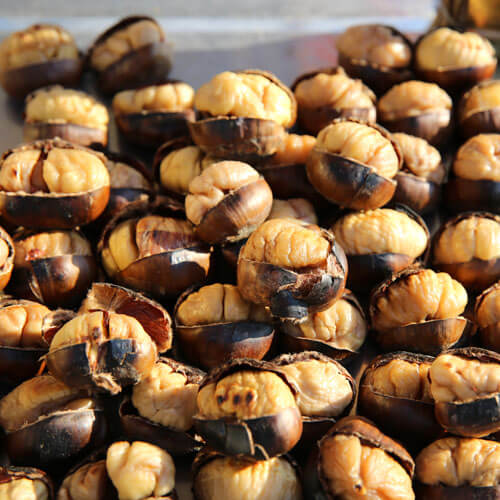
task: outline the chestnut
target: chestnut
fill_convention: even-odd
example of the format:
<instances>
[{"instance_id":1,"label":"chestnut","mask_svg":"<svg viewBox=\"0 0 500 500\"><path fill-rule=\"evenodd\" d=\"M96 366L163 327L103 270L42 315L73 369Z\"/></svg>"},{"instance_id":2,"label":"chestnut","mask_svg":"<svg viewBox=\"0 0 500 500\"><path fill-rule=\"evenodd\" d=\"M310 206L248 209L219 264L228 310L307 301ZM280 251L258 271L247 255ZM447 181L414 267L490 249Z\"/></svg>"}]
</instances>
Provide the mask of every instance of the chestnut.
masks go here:
<instances>
[{"instance_id":1,"label":"chestnut","mask_svg":"<svg viewBox=\"0 0 500 500\"><path fill-rule=\"evenodd\" d=\"M108 29L97 38L89 50L88 57L89 65L98 75L99 88L103 93L112 94L124 89L134 88L161 80L166 78L171 68L172 62L171 45L166 41L164 32L158 23L153 18L145 16L130 16L123 19Z\"/></svg>"},{"instance_id":2,"label":"chestnut","mask_svg":"<svg viewBox=\"0 0 500 500\"><path fill-rule=\"evenodd\" d=\"M264 500L272 498L274 500L299 500L303 498L299 472L296 464L288 456L276 457L263 461L250 461L243 458L227 457L220 453L208 450L204 450L196 456L192 467L193 471L193 492L195 500L217 500L223 498L234 500Z\"/></svg>"},{"instance_id":3,"label":"chestnut","mask_svg":"<svg viewBox=\"0 0 500 500\"><path fill-rule=\"evenodd\" d=\"M448 94L436 84L412 80L394 86L379 99L377 107L378 118L381 124L392 132L401 132L422 138L435 146L441 146L447 143L453 130L452 100Z\"/></svg>"},{"instance_id":4,"label":"chestnut","mask_svg":"<svg viewBox=\"0 0 500 500\"><path fill-rule=\"evenodd\" d=\"M35 24L25 29L11 34L3 40L0 46L0 82L7 93L16 98L23 98L32 91L41 87L57 83L70 86L77 85L80 79L82 68L82 61L77 46L71 34L59 26L46 24Z\"/></svg>"},{"instance_id":5,"label":"chestnut","mask_svg":"<svg viewBox=\"0 0 500 500\"><path fill-rule=\"evenodd\" d=\"M17 297L38 301L50 307L73 307L79 304L97 274L97 267L89 241L79 231L60 231L54 230L36 233L28 232L22 232L15 236L14 244L15 248L14 270L9 285L9 291Z\"/></svg>"},{"instance_id":6,"label":"chestnut","mask_svg":"<svg viewBox=\"0 0 500 500\"><path fill-rule=\"evenodd\" d=\"M331 499L335 498L352 500L364 498L383 498L387 500L413 500L415 496L412 486L414 463L412 458L405 448L384 434L370 420L357 416L345 417L335 424L317 444L311 455L304 475L306 498Z\"/></svg>"},{"instance_id":7,"label":"chestnut","mask_svg":"<svg viewBox=\"0 0 500 500\"><path fill-rule=\"evenodd\" d=\"M17 500L21 498L24 500L54 500L54 494L53 483L46 473L39 469L28 467L16 467L11 466L7 467L0 467L0 497L3 500Z\"/></svg>"},{"instance_id":8,"label":"chestnut","mask_svg":"<svg viewBox=\"0 0 500 500\"><path fill-rule=\"evenodd\" d=\"M416 489L419 498L423 498L431 500L464 500L468 499L483 500L498 498L500 491L498 476L498 464L500 460L500 443L488 440L472 438L448 437L437 440L422 450L416 458L416 467L415 474L417 482Z\"/></svg>"},{"instance_id":9,"label":"chestnut","mask_svg":"<svg viewBox=\"0 0 500 500\"><path fill-rule=\"evenodd\" d=\"M189 185L189 193L185 199L186 216L195 226L195 234L204 241L211 244L219 244L227 242L232 242L245 238L257 228L267 218L271 209L273 196L270 187L257 170L245 163L233 161L221 161L208 167L199 175L192 180Z\"/></svg>"},{"instance_id":10,"label":"chestnut","mask_svg":"<svg viewBox=\"0 0 500 500\"><path fill-rule=\"evenodd\" d=\"M318 219L315 212L314 206L307 199L301 198L291 198L286 200L274 199L271 210L267 219L288 218L296 219L309 224L318 224Z\"/></svg>"},{"instance_id":11,"label":"chestnut","mask_svg":"<svg viewBox=\"0 0 500 500\"><path fill-rule=\"evenodd\" d=\"M8 284L12 274L14 266L15 250L14 244L12 239L6 230L0 226L0 291L4 289Z\"/></svg>"},{"instance_id":12,"label":"chestnut","mask_svg":"<svg viewBox=\"0 0 500 500\"><path fill-rule=\"evenodd\" d=\"M500 216L484 212L467 212L447 221L435 235L433 245L433 263L436 268L449 274L455 279L459 281L468 289L475 291L483 290L500 279Z\"/></svg>"},{"instance_id":13,"label":"chestnut","mask_svg":"<svg viewBox=\"0 0 500 500\"><path fill-rule=\"evenodd\" d=\"M24 141L28 142L41 139L49 139L57 137L79 145L93 147L106 147L108 140L108 129L109 115L106 107L87 93L55 85L38 89L27 96L25 100L24 123Z\"/></svg>"},{"instance_id":14,"label":"chestnut","mask_svg":"<svg viewBox=\"0 0 500 500\"><path fill-rule=\"evenodd\" d=\"M248 161L253 163L273 154L279 149L285 138L285 128L292 127L296 120L297 106L293 93L274 74L259 70L246 70L235 72L225 71L214 76L211 80L200 87L195 94L195 106L205 118L188 124L193 140L202 150L211 155L222 159Z\"/></svg>"},{"instance_id":15,"label":"chestnut","mask_svg":"<svg viewBox=\"0 0 500 500\"><path fill-rule=\"evenodd\" d=\"M500 430L500 354L476 347L469 347L449 350L439 355L432 364L428 375L430 382L430 391L435 404L435 416L440 425L449 432L458 435L468 437L483 437L496 432Z\"/></svg>"},{"instance_id":16,"label":"chestnut","mask_svg":"<svg viewBox=\"0 0 500 500\"><path fill-rule=\"evenodd\" d=\"M473 323L462 316L466 308L468 297L464 287L444 272L437 273L432 270L419 267L414 268L410 267L399 272L386 280L372 292L370 300L370 312L371 324L376 332L376 339L380 346L386 351L402 350L434 355L446 349L464 344L475 331Z\"/></svg>"},{"instance_id":17,"label":"chestnut","mask_svg":"<svg viewBox=\"0 0 500 500\"><path fill-rule=\"evenodd\" d=\"M500 281L499 281L481 293L476 299L474 311L474 319L479 327L479 332L482 345L488 349L495 351L500 352Z\"/></svg>"},{"instance_id":18,"label":"chestnut","mask_svg":"<svg viewBox=\"0 0 500 500\"><path fill-rule=\"evenodd\" d=\"M360 78L367 85L378 94L382 94L394 84L410 79L412 75L411 65L413 48L411 42L400 31L390 26L370 24L351 26L339 36L336 42L338 53L339 63L352 78Z\"/></svg>"},{"instance_id":19,"label":"chestnut","mask_svg":"<svg viewBox=\"0 0 500 500\"><path fill-rule=\"evenodd\" d=\"M495 134L482 134L472 137L460 147L455 157L453 165L454 176L446 186L446 197L448 209L452 211L482 210L500 213L500 163L498 156L500 149L500 133Z\"/></svg>"},{"instance_id":20,"label":"chestnut","mask_svg":"<svg viewBox=\"0 0 500 500\"><path fill-rule=\"evenodd\" d=\"M347 273L347 264L343 250L329 231L292 219L272 219L262 224L249 238L239 253L237 268L237 284L242 297L251 302L269 307L274 317L303 320L308 314L326 309L343 294Z\"/></svg>"},{"instance_id":21,"label":"chestnut","mask_svg":"<svg viewBox=\"0 0 500 500\"><path fill-rule=\"evenodd\" d=\"M189 131L187 123L195 120L195 113L193 109L194 89L186 83L178 81L167 81L167 82L129 90L125 90L115 94L112 103L113 111L118 128L127 141L140 146L155 148L168 141L178 137L189 136Z\"/></svg>"},{"instance_id":22,"label":"chestnut","mask_svg":"<svg viewBox=\"0 0 500 500\"><path fill-rule=\"evenodd\" d=\"M101 460L86 462L73 470L65 477L57 493L57 500L106 500L117 499L116 492L107 473L105 458Z\"/></svg>"},{"instance_id":23,"label":"chestnut","mask_svg":"<svg viewBox=\"0 0 500 500\"><path fill-rule=\"evenodd\" d=\"M495 50L492 45L487 39L476 32L462 32L446 27L440 27L422 36L415 45L415 70L422 79L435 82L443 88L452 93L459 93L471 87L481 81L490 79L495 73L497 62L495 55Z\"/></svg>"},{"instance_id":24,"label":"chestnut","mask_svg":"<svg viewBox=\"0 0 500 500\"><path fill-rule=\"evenodd\" d=\"M476 85L462 96L457 109L458 124L461 133L463 137L468 138L478 134L493 133L500 133L500 80L491 80L489 81L484 81Z\"/></svg>"},{"instance_id":25,"label":"chestnut","mask_svg":"<svg viewBox=\"0 0 500 500\"><path fill-rule=\"evenodd\" d=\"M0 424L5 432L5 444L7 453L12 463L38 467L60 473L85 454L102 445L107 437L107 427L103 409L99 401L85 390L68 387L50 375L43 375L25 381L0 400Z\"/></svg>"},{"instance_id":26,"label":"chestnut","mask_svg":"<svg viewBox=\"0 0 500 500\"><path fill-rule=\"evenodd\" d=\"M257 305L246 301L241 295L237 287L233 285L217 283L196 289L188 289L178 300L175 309L176 336L182 353L189 361L197 366L208 369L220 366L223 362L236 358L247 358L262 359L270 349L274 336L274 329L270 315L263 306Z\"/></svg>"},{"instance_id":27,"label":"chestnut","mask_svg":"<svg viewBox=\"0 0 500 500\"><path fill-rule=\"evenodd\" d=\"M393 274L409 266L420 258L424 258L429 244L429 234L426 226L422 219L409 209L401 205L397 205L393 208L385 208L360 212L349 213L339 218L331 228L338 243L345 251L349 265L349 273L347 286L351 289L368 293L373 287Z\"/></svg>"},{"instance_id":28,"label":"chestnut","mask_svg":"<svg viewBox=\"0 0 500 500\"><path fill-rule=\"evenodd\" d=\"M294 447L301 437L302 431L301 415L295 400L295 387L275 365L267 362L248 359L234 359L210 372L201 384L197 399L198 413L194 418L194 425L197 432L206 442L208 446L227 455L243 456L256 460L265 460L285 453Z\"/></svg>"},{"instance_id":29,"label":"chestnut","mask_svg":"<svg viewBox=\"0 0 500 500\"><path fill-rule=\"evenodd\" d=\"M359 80L349 78L342 67L331 67L312 71L298 77L292 86L298 107L298 122L301 128L312 135L316 135L333 120L337 118L350 118L359 119L371 123L376 122L376 98L372 91Z\"/></svg>"},{"instance_id":30,"label":"chestnut","mask_svg":"<svg viewBox=\"0 0 500 500\"><path fill-rule=\"evenodd\" d=\"M39 229L69 229L84 225L96 219L104 211L109 198L110 180L104 155L83 147L56 138L32 142L5 152L0 159L0 216L9 224Z\"/></svg>"},{"instance_id":31,"label":"chestnut","mask_svg":"<svg viewBox=\"0 0 500 500\"><path fill-rule=\"evenodd\" d=\"M423 139L402 133L395 133L391 136L399 146L403 157L403 166L396 176L397 186L393 199L394 203L403 203L418 213L427 214L438 209L441 199L441 185L446 181L447 171L444 165L439 151Z\"/></svg>"}]
</instances>

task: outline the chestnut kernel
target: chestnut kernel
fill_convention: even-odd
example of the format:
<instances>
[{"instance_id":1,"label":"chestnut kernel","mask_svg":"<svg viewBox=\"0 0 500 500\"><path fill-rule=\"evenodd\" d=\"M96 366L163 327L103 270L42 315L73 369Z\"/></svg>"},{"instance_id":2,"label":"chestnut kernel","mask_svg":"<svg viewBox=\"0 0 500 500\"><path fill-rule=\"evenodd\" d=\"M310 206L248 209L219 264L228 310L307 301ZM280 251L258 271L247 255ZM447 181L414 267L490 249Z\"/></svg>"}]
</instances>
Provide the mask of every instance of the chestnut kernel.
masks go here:
<instances>
[{"instance_id":1,"label":"chestnut kernel","mask_svg":"<svg viewBox=\"0 0 500 500\"><path fill-rule=\"evenodd\" d=\"M0 226L0 290L3 290L8 284L12 274L14 266L15 254L15 248L13 240L5 229Z\"/></svg>"},{"instance_id":2,"label":"chestnut kernel","mask_svg":"<svg viewBox=\"0 0 500 500\"><path fill-rule=\"evenodd\" d=\"M50 478L42 470L30 467L18 467L11 466L7 467L0 467L0 497L3 500L16 500L20 498L24 500L54 500L54 495L53 484Z\"/></svg>"},{"instance_id":3,"label":"chestnut kernel","mask_svg":"<svg viewBox=\"0 0 500 500\"><path fill-rule=\"evenodd\" d=\"M100 461L86 463L82 465L75 470L70 472L64 479L58 491L57 500L72 500L76 498L80 500L110 500L116 497L114 488L107 474L106 465L106 460L98 460Z\"/></svg>"},{"instance_id":4,"label":"chestnut kernel","mask_svg":"<svg viewBox=\"0 0 500 500\"><path fill-rule=\"evenodd\" d=\"M271 210L267 219L288 218L295 219L310 224L318 224L318 219L315 212L314 207L307 199L301 198L291 198L286 200L274 199Z\"/></svg>"},{"instance_id":5,"label":"chestnut kernel","mask_svg":"<svg viewBox=\"0 0 500 500\"><path fill-rule=\"evenodd\" d=\"M488 349L499 352L500 350L500 281L493 285L481 293L476 299L474 311L474 318L479 327L479 332L482 345Z\"/></svg>"}]
</instances>

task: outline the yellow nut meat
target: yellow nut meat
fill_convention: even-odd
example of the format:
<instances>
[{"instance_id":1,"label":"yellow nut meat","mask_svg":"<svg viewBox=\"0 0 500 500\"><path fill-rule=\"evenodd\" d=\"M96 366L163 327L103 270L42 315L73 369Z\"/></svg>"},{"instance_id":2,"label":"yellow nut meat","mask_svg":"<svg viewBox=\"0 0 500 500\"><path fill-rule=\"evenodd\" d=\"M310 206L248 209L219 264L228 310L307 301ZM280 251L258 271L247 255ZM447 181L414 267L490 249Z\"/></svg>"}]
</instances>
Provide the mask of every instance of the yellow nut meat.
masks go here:
<instances>
[{"instance_id":1,"label":"yellow nut meat","mask_svg":"<svg viewBox=\"0 0 500 500\"><path fill-rule=\"evenodd\" d=\"M500 286L496 286L491 288L489 292L484 295L476 312L475 319L481 328L485 328L498 322L500 322Z\"/></svg>"},{"instance_id":2,"label":"yellow nut meat","mask_svg":"<svg viewBox=\"0 0 500 500\"><path fill-rule=\"evenodd\" d=\"M313 206L311 202L302 198L290 198L292 199L284 200L274 199L270 214L269 214L268 219L287 218L297 219L310 224L317 224L318 220Z\"/></svg>"},{"instance_id":3,"label":"yellow nut meat","mask_svg":"<svg viewBox=\"0 0 500 500\"><path fill-rule=\"evenodd\" d=\"M271 159L272 163L277 165L294 164L305 164L308 157L316 142L316 138L309 135L286 134L285 139L280 147Z\"/></svg>"},{"instance_id":4,"label":"yellow nut meat","mask_svg":"<svg viewBox=\"0 0 500 500\"><path fill-rule=\"evenodd\" d=\"M151 190L151 184L140 171L120 161L114 161L108 160L106 164L110 177L110 187L116 189L122 188Z\"/></svg>"},{"instance_id":5,"label":"yellow nut meat","mask_svg":"<svg viewBox=\"0 0 500 500\"><path fill-rule=\"evenodd\" d=\"M34 480L26 478L16 478L4 483L0 484L0 498L3 500L50 500L51 498L48 486L42 480Z\"/></svg>"},{"instance_id":6,"label":"yellow nut meat","mask_svg":"<svg viewBox=\"0 0 500 500\"><path fill-rule=\"evenodd\" d=\"M79 468L74 472L65 478L58 492L57 500L104 500L105 498L107 483L108 479L105 460L101 460L93 463L86 464Z\"/></svg>"},{"instance_id":7,"label":"yellow nut meat","mask_svg":"<svg viewBox=\"0 0 500 500\"><path fill-rule=\"evenodd\" d=\"M460 147L455 158L453 166L454 173L459 177L471 180L486 180L500 182L500 134L481 134L473 137Z\"/></svg>"},{"instance_id":8,"label":"yellow nut meat","mask_svg":"<svg viewBox=\"0 0 500 500\"><path fill-rule=\"evenodd\" d=\"M460 110L461 113L459 117L462 121L477 113L491 109L500 107L500 80L489 81L488 84L478 85L474 87L469 91L464 99L463 105Z\"/></svg>"}]
</instances>

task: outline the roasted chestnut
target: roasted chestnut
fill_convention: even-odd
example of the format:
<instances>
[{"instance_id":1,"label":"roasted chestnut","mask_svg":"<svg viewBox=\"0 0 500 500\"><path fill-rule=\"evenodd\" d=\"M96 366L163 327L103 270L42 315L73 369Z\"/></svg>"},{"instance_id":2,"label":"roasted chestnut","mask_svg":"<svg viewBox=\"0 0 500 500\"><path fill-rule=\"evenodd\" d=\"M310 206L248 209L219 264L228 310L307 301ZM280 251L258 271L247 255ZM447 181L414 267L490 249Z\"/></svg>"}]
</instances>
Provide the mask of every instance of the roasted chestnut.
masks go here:
<instances>
[{"instance_id":1,"label":"roasted chestnut","mask_svg":"<svg viewBox=\"0 0 500 500\"><path fill-rule=\"evenodd\" d=\"M210 372L201 384L197 399L198 413L194 418L195 429L210 447L227 455L243 456L257 460L265 460L285 453L295 446L302 434L302 422L300 412L295 401L295 387L274 364L250 359L235 359Z\"/></svg>"},{"instance_id":2,"label":"roasted chestnut","mask_svg":"<svg viewBox=\"0 0 500 500\"><path fill-rule=\"evenodd\" d=\"M373 209L383 206L392 198L396 188L395 176L402 165L402 156L399 148L386 131L377 125L348 120L337 119L320 132L315 145L307 161L307 174L310 182L319 193L330 201L344 207L362 210Z\"/></svg>"},{"instance_id":3,"label":"roasted chestnut","mask_svg":"<svg viewBox=\"0 0 500 500\"><path fill-rule=\"evenodd\" d=\"M249 238L239 253L237 268L237 281L239 290L243 298L251 302L270 307L272 315L281 318L304 319L308 314L326 309L343 294L347 273L347 264L343 250L329 231L292 219L271 219L260 226Z\"/></svg>"},{"instance_id":4,"label":"roasted chestnut","mask_svg":"<svg viewBox=\"0 0 500 500\"><path fill-rule=\"evenodd\" d=\"M31 228L64 229L85 225L97 218L104 210L109 199L110 180L104 155L57 138L30 143L5 152L0 159L0 216L9 224Z\"/></svg>"},{"instance_id":5,"label":"roasted chestnut","mask_svg":"<svg viewBox=\"0 0 500 500\"><path fill-rule=\"evenodd\" d=\"M446 27L440 27L426 34L415 45L415 69L422 79L435 82L449 92L458 93L471 87L482 80L487 80L494 75L497 63L493 46L487 39L476 32L462 32Z\"/></svg>"},{"instance_id":6,"label":"roasted chestnut","mask_svg":"<svg viewBox=\"0 0 500 500\"><path fill-rule=\"evenodd\" d=\"M195 226L195 233L202 240L212 244L231 242L248 237L269 215L272 205L273 196L270 187L257 170L245 163L233 161L221 161L208 167L199 175L192 180L189 185L189 193L185 199L186 216Z\"/></svg>"},{"instance_id":7,"label":"roasted chestnut","mask_svg":"<svg viewBox=\"0 0 500 500\"><path fill-rule=\"evenodd\" d=\"M468 298L467 293L463 286L444 272L436 273L430 269L417 268L404 269L384 282L373 291L370 300L370 315L372 327L376 330L376 339L383 349L390 351L402 350L427 354L436 354L446 349L464 344L475 331L473 323L462 316L466 307Z\"/></svg>"},{"instance_id":8,"label":"roasted chestnut","mask_svg":"<svg viewBox=\"0 0 500 500\"><path fill-rule=\"evenodd\" d=\"M145 16L131 16L123 19L108 29L98 37L89 51L88 59L91 68L98 74L99 86L102 92L109 94L125 89L135 88L139 86L165 79L171 68L172 60L170 44L166 42L164 32L160 26L153 18Z\"/></svg>"},{"instance_id":9,"label":"roasted chestnut","mask_svg":"<svg viewBox=\"0 0 500 500\"><path fill-rule=\"evenodd\" d=\"M94 281L97 271L97 266L91 248L90 242L77 231L58 231L54 230L37 233L22 232L15 237L14 244L15 248L14 271L9 286L9 291L17 297L33 300L43 303L50 307L73 307L80 303L90 285Z\"/></svg>"},{"instance_id":10,"label":"roasted chestnut","mask_svg":"<svg viewBox=\"0 0 500 500\"><path fill-rule=\"evenodd\" d=\"M416 460L416 475L417 483L416 490L419 498L433 500L462 500L471 499L484 500L497 498L500 494L498 471L500 460L500 443L488 440L448 437L434 442L421 451Z\"/></svg>"},{"instance_id":11,"label":"roasted chestnut","mask_svg":"<svg viewBox=\"0 0 500 500\"><path fill-rule=\"evenodd\" d=\"M401 132L422 138L436 146L444 145L449 139L453 129L452 112L452 101L449 95L436 84L413 80L396 85L380 98L377 107L378 118L381 124L392 132Z\"/></svg>"},{"instance_id":12,"label":"roasted chestnut","mask_svg":"<svg viewBox=\"0 0 500 500\"><path fill-rule=\"evenodd\" d=\"M458 149L453 165L453 171L455 175L446 186L447 205L450 210L458 212L469 210L485 210L500 214L500 133L496 134L481 134L471 138Z\"/></svg>"},{"instance_id":13,"label":"roasted chestnut","mask_svg":"<svg viewBox=\"0 0 500 500\"><path fill-rule=\"evenodd\" d=\"M351 26L339 36L336 43L340 65L344 67L348 74L354 78L359 78L378 94L382 94L394 84L410 79L412 75L411 67L412 61L412 44L401 32L390 26L368 24Z\"/></svg>"},{"instance_id":14,"label":"roasted chestnut","mask_svg":"<svg viewBox=\"0 0 500 500\"><path fill-rule=\"evenodd\" d=\"M78 458L103 444L107 436L107 428L104 412L99 401L85 390L68 387L50 375L43 375L25 381L0 400L0 425L4 428L6 450L12 463L40 467L47 470L61 471L70 467Z\"/></svg>"},{"instance_id":15,"label":"roasted chestnut","mask_svg":"<svg viewBox=\"0 0 500 500\"><path fill-rule=\"evenodd\" d=\"M447 173L439 151L423 139L402 133L396 133L391 136L399 146L403 157L403 166L396 176L397 185L393 200L397 203L402 203L421 214L425 214L437 209L441 200L441 185L445 182Z\"/></svg>"},{"instance_id":16,"label":"roasted chestnut","mask_svg":"<svg viewBox=\"0 0 500 500\"><path fill-rule=\"evenodd\" d=\"M372 91L360 81L349 78L342 67L326 68L307 73L298 77L292 86L298 106L298 122L302 129L311 134L316 135L333 120L337 118L350 118L359 119L371 123L376 122L376 98Z\"/></svg>"},{"instance_id":17,"label":"roasted chestnut","mask_svg":"<svg viewBox=\"0 0 500 500\"><path fill-rule=\"evenodd\" d=\"M170 81L135 89L121 91L114 96L112 106L116 122L120 131L127 141L144 147L157 147L165 142L178 137L189 136L188 122L195 120L195 113L193 109L194 89L186 83L178 81Z\"/></svg>"},{"instance_id":18,"label":"roasted chestnut","mask_svg":"<svg viewBox=\"0 0 500 500\"><path fill-rule=\"evenodd\" d=\"M79 81L82 69L82 61L77 47L72 35L58 25L35 24L23 30L13 33L3 40L0 46L0 82L7 93L16 98L24 98L27 94L36 89L44 86L58 83L69 86L76 85Z\"/></svg>"},{"instance_id":19,"label":"roasted chestnut","mask_svg":"<svg viewBox=\"0 0 500 500\"><path fill-rule=\"evenodd\" d=\"M348 287L357 290L367 293L377 284L386 279L394 273L406 268L419 258L424 257L429 243L429 234L424 222L413 212L402 206L396 206L395 209L380 209L363 212L356 212L347 214L338 219L331 229L340 245L346 254L349 265Z\"/></svg>"},{"instance_id":20,"label":"roasted chestnut","mask_svg":"<svg viewBox=\"0 0 500 500\"><path fill-rule=\"evenodd\" d=\"M53 484L49 477L42 471L38 469L29 467L0 467L0 498L3 500L54 500Z\"/></svg>"},{"instance_id":21,"label":"roasted chestnut","mask_svg":"<svg viewBox=\"0 0 500 500\"><path fill-rule=\"evenodd\" d=\"M412 487L412 478L414 470L414 463L410 455L401 445L384 434L368 420L361 417L343 417L318 443L310 458L304 477L307 498L353 500L365 498L392 500L414 500L415 496Z\"/></svg>"},{"instance_id":22,"label":"roasted chestnut","mask_svg":"<svg viewBox=\"0 0 500 500\"><path fill-rule=\"evenodd\" d=\"M3 290L7 285L11 277L13 271L14 265L14 259L15 249L13 241L9 234L0 225L0 290Z\"/></svg>"},{"instance_id":23,"label":"roasted chestnut","mask_svg":"<svg viewBox=\"0 0 500 500\"><path fill-rule=\"evenodd\" d=\"M260 160L278 151L285 138L285 128L292 127L296 120L297 106L293 93L278 79L273 74L259 70L246 70L237 72L226 71L218 74L198 89L195 95L195 107L207 117L189 124L193 140L205 152L218 158L248 161Z\"/></svg>"},{"instance_id":24,"label":"roasted chestnut","mask_svg":"<svg viewBox=\"0 0 500 500\"><path fill-rule=\"evenodd\" d=\"M432 397L435 402L435 415L437 420L444 429L451 433L467 437L483 437L496 432L500 430L500 355L495 352L473 347L450 350L438 356L432 364L428 375L430 382L430 389Z\"/></svg>"},{"instance_id":25,"label":"roasted chestnut","mask_svg":"<svg viewBox=\"0 0 500 500\"><path fill-rule=\"evenodd\" d=\"M25 100L24 123L24 141L28 142L41 139L50 139L56 137L84 146L91 146L106 147L108 140L108 129L109 115L106 107L91 96L84 92L65 88L59 85L55 85L39 89L28 95Z\"/></svg>"},{"instance_id":26,"label":"roasted chestnut","mask_svg":"<svg viewBox=\"0 0 500 500\"><path fill-rule=\"evenodd\" d=\"M93 462L87 462L69 473L64 479L58 491L57 500L109 500L117 498L115 490L107 474L105 459Z\"/></svg>"},{"instance_id":27,"label":"roasted chestnut","mask_svg":"<svg viewBox=\"0 0 500 500\"><path fill-rule=\"evenodd\" d=\"M263 306L256 305L243 299L237 287L233 285L218 283L192 290L188 290L179 298L175 310L176 334L182 353L191 363L204 368L214 368L231 359L238 358L247 358L262 359L270 349L274 336L274 329L270 315Z\"/></svg>"},{"instance_id":28,"label":"roasted chestnut","mask_svg":"<svg viewBox=\"0 0 500 500\"><path fill-rule=\"evenodd\" d=\"M197 456L193 464L193 492L195 500L218 500L222 498L227 498L233 500L264 500L268 499L279 500L299 500L303 499L301 483L297 467L287 456L273 458L263 461L251 461L240 458L228 457L214 451L204 451Z\"/></svg>"},{"instance_id":29,"label":"roasted chestnut","mask_svg":"<svg viewBox=\"0 0 500 500\"><path fill-rule=\"evenodd\" d=\"M312 203L303 198L293 198L285 200L274 199L271 210L267 219L288 218L296 219L309 224L317 224L318 220Z\"/></svg>"},{"instance_id":30,"label":"roasted chestnut","mask_svg":"<svg viewBox=\"0 0 500 500\"><path fill-rule=\"evenodd\" d=\"M445 223L435 236L433 246L433 262L435 267L449 274L464 285L467 289L479 291L484 289L500 279L500 217L486 212L468 212L459 215Z\"/></svg>"},{"instance_id":31,"label":"roasted chestnut","mask_svg":"<svg viewBox=\"0 0 500 500\"><path fill-rule=\"evenodd\" d=\"M474 310L474 318L479 327L479 331L482 345L487 348L495 351L500 352L500 282L497 282L489 288L484 291L477 297Z\"/></svg>"}]
</instances>

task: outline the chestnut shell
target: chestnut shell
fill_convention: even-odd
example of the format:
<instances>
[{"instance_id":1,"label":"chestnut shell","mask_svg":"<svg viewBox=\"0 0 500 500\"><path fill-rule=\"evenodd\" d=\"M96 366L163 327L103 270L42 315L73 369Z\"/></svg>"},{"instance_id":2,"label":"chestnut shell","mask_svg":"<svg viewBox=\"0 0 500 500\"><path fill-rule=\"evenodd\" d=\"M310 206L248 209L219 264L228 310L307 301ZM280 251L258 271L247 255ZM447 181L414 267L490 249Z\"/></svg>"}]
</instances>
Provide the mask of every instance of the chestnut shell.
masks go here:
<instances>
[{"instance_id":1,"label":"chestnut shell","mask_svg":"<svg viewBox=\"0 0 500 500\"><path fill-rule=\"evenodd\" d=\"M23 132L23 136L24 142L29 142L37 140L49 139L59 137L64 140L87 147L106 147L108 140L107 131L98 128L94 128L71 123L32 122L25 122Z\"/></svg>"},{"instance_id":2,"label":"chestnut shell","mask_svg":"<svg viewBox=\"0 0 500 500\"><path fill-rule=\"evenodd\" d=\"M38 373L41 367L43 356L47 353L48 348L12 347L6 346L0 346L0 378L16 384L33 377Z\"/></svg>"},{"instance_id":3,"label":"chestnut shell","mask_svg":"<svg viewBox=\"0 0 500 500\"><path fill-rule=\"evenodd\" d=\"M500 486L480 487L466 485L466 486L453 487L442 485L431 485L423 484L417 481L415 487L415 491L417 494L417 498L420 498L428 500L498 500L500 497Z\"/></svg>"},{"instance_id":4,"label":"chestnut shell","mask_svg":"<svg viewBox=\"0 0 500 500\"><path fill-rule=\"evenodd\" d=\"M395 177L397 184L396 190L393 199L394 203L401 203L406 205L419 214L425 214L437 210L441 201L441 185L428 180L405 171L399 171Z\"/></svg>"},{"instance_id":5,"label":"chestnut shell","mask_svg":"<svg viewBox=\"0 0 500 500\"><path fill-rule=\"evenodd\" d=\"M483 328L479 328L479 334L482 346L493 351L500 352L500 321ZM477 315L482 302L489 293L496 289L500 288L500 282L498 282L493 285L481 293L477 298L475 303L474 312L475 317L478 324Z\"/></svg>"},{"instance_id":6,"label":"chestnut shell","mask_svg":"<svg viewBox=\"0 0 500 500\"><path fill-rule=\"evenodd\" d=\"M485 211L500 214L500 182L488 180L476 180L466 179L455 176L446 184L445 191L445 197L448 210L452 212L475 211Z\"/></svg>"}]
</instances>

